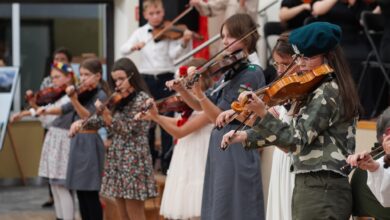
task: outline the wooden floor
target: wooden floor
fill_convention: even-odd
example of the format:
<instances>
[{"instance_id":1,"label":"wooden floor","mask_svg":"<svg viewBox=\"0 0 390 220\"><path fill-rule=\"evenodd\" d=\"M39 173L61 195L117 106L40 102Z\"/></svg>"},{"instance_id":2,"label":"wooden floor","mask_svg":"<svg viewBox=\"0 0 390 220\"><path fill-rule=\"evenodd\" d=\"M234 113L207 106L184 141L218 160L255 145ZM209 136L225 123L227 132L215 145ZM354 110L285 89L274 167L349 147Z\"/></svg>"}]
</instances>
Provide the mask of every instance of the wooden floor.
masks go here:
<instances>
[{"instance_id":1,"label":"wooden floor","mask_svg":"<svg viewBox=\"0 0 390 220\"><path fill-rule=\"evenodd\" d=\"M19 212L16 208L8 212L4 211L0 212L0 220L54 220L55 218L54 209L43 209L39 208L36 210L25 210L21 207ZM147 200L145 203L145 212L147 220L163 220L163 217L159 215L159 211L161 200L161 198L165 182L165 176L161 175L156 175L155 177L158 188L159 196L153 199ZM104 220L118 220L119 216L115 206L114 200L109 198L101 197L102 199L104 211ZM6 204L5 198L0 198L0 204ZM79 213L76 213L76 220L81 220ZM13 206L10 203L9 206Z\"/></svg>"}]
</instances>

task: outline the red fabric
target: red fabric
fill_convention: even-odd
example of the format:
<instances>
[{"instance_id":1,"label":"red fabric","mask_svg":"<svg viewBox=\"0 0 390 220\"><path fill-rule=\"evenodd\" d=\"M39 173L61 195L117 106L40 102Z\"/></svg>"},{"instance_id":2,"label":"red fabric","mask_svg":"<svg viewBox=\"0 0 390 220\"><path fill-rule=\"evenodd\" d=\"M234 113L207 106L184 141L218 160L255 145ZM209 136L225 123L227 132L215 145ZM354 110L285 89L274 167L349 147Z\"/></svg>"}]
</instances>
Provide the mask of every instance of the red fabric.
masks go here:
<instances>
[{"instance_id":1,"label":"red fabric","mask_svg":"<svg viewBox=\"0 0 390 220\"><path fill-rule=\"evenodd\" d=\"M199 16L199 29L198 33L204 37L203 41L193 40L193 48L195 48L201 44L209 39L208 32L208 18L205 16ZM194 55L194 57L199 58L203 58L207 60L210 58L209 48L207 47L206 47Z\"/></svg>"},{"instance_id":2,"label":"red fabric","mask_svg":"<svg viewBox=\"0 0 390 220\"><path fill-rule=\"evenodd\" d=\"M179 69L179 77L182 78L182 77L186 77L187 75L188 66L180 66Z\"/></svg>"},{"instance_id":3,"label":"red fabric","mask_svg":"<svg viewBox=\"0 0 390 220\"><path fill-rule=\"evenodd\" d=\"M192 109L188 110L187 110L181 113L181 117L177 122L177 126L180 127L186 123L191 115L193 111ZM176 145L178 140L179 139L174 139L174 145Z\"/></svg>"}]
</instances>

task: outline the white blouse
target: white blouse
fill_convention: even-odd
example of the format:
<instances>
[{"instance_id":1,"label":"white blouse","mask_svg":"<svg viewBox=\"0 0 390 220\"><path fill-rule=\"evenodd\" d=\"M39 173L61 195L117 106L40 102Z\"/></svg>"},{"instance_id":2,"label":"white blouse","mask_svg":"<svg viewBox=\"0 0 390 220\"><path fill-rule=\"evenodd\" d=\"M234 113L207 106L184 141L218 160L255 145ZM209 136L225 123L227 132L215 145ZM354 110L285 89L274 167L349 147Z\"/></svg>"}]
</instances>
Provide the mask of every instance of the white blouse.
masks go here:
<instances>
[{"instance_id":1,"label":"white blouse","mask_svg":"<svg viewBox=\"0 0 390 220\"><path fill-rule=\"evenodd\" d=\"M366 172L368 173L367 184L370 189L382 206L386 207L390 207L390 168L386 169L383 167L384 163L383 158L384 160L384 157L380 157L377 161L380 165L378 169L376 171L372 172Z\"/></svg>"}]
</instances>

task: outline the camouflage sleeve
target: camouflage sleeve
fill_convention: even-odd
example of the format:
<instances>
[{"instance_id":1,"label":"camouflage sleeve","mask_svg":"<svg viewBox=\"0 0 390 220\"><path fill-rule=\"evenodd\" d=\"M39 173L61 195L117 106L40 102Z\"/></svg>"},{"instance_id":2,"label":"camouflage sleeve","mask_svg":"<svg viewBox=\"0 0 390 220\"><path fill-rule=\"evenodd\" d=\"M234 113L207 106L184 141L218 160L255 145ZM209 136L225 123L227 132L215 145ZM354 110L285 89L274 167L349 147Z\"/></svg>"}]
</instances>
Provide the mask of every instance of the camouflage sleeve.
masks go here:
<instances>
[{"instance_id":1,"label":"camouflage sleeve","mask_svg":"<svg viewBox=\"0 0 390 220\"><path fill-rule=\"evenodd\" d=\"M299 113L290 124L285 123L274 117L269 113L257 124L251 129L247 131L248 138L244 145L245 148L258 148L273 145L282 146L296 153L298 153L308 146L325 130L329 128L336 115L340 108L337 102L338 98L338 87L336 83L332 82L327 82L313 92L308 99L305 106L301 108Z\"/></svg>"}]
</instances>

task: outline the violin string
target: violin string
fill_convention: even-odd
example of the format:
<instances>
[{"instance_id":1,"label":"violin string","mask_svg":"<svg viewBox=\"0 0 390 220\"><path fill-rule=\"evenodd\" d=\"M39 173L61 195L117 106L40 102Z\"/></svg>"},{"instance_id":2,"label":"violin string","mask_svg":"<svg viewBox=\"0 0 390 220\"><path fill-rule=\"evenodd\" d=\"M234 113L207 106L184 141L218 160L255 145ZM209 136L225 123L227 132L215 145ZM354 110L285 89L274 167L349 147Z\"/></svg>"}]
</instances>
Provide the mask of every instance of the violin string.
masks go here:
<instances>
[{"instance_id":1,"label":"violin string","mask_svg":"<svg viewBox=\"0 0 390 220\"><path fill-rule=\"evenodd\" d=\"M233 45L234 44L245 39L254 33L257 32L258 25L255 25L257 26L253 28L246 33L241 37L235 40L226 46L221 50L219 51L213 56L204 64L198 69L202 69L209 66L217 56L218 56Z\"/></svg>"}]
</instances>

